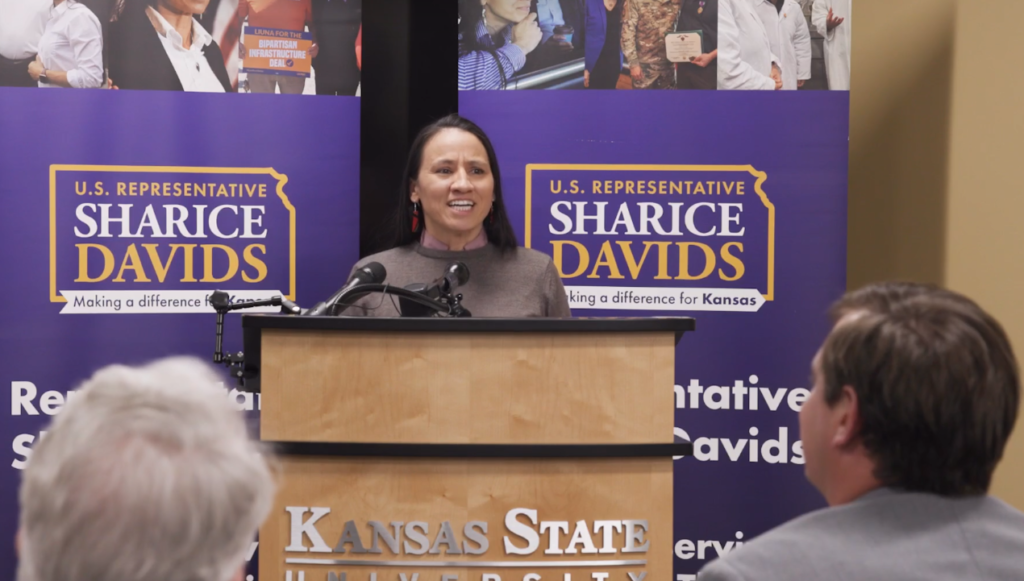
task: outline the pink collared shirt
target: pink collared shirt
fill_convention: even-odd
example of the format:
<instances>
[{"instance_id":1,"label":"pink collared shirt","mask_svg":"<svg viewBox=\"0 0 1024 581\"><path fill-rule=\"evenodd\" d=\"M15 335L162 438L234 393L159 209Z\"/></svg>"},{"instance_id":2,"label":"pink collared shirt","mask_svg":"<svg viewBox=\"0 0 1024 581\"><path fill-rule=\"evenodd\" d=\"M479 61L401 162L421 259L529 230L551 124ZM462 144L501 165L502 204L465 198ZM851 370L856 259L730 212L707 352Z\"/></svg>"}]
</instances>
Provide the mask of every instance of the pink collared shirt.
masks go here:
<instances>
[{"instance_id":1,"label":"pink collared shirt","mask_svg":"<svg viewBox=\"0 0 1024 581\"><path fill-rule=\"evenodd\" d=\"M425 227L421 235L420 243L422 247L437 250L449 250L448 245L429 234ZM463 250L473 250L481 248L487 245L488 239L485 230L481 228L479 235L467 244Z\"/></svg>"}]
</instances>

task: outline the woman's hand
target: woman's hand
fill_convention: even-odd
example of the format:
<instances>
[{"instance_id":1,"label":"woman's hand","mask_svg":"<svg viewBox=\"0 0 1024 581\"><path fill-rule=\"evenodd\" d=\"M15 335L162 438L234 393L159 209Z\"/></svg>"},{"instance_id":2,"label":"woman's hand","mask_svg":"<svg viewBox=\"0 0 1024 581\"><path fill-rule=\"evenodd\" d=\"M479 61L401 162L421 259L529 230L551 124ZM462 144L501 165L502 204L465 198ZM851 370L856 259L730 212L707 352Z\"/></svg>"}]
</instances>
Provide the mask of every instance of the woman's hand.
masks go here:
<instances>
[{"instance_id":1,"label":"woman's hand","mask_svg":"<svg viewBox=\"0 0 1024 581\"><path fill-rule=\"evenodd\" d=\"M535 49L539 44L543 36L542 32L539 27L536 13L530 13L525 19L513 26L511 35L512 43L518 45L525 53L529 53Z\"/></svg>"},{"instance_id":2,"label":"woman's hand","mask_svg":"<svg viewBox=\"0 0 1024 581\"><path fill-rule=\"evenodd\" d=\"M705 68L712 63L715 59L717 55L710 53L705 53L698 56L692 58L690 62L700 67Z\"/></svg>"},{"instance_id":3,"label":"woman's hand","mask_svg":"<svg viewBox=\"0 0 1024 581\"><path fill-rule=\"evenodd\" d=\"M589 76L590 78L589 70L584 70L584 86L585 88L589 88Z\"/></svg>"},{"instance_id":4,"label":"woman's hand","mask_svg":"<svg viewBox=\"0 0 1024 581\"><path fill-rule=\"evenodd\" d=\"M31 77L34 81L38 81L40 76L45 70L38 56L36 59L29 63L28 68L28 72Z\"/></svg>"},{"instance_id":5,"label":"woman's hand","mask_svg":"<svg viewBox=\"0 0 1024 581\"><path fill-rule=\"evenodd\" d=\"M840 25L844 22L845 18L840 17L836 17L833 12L832 8L830 8L826 19L826 23L827 31L830 32Z\"/></svg>"}]
</instances>

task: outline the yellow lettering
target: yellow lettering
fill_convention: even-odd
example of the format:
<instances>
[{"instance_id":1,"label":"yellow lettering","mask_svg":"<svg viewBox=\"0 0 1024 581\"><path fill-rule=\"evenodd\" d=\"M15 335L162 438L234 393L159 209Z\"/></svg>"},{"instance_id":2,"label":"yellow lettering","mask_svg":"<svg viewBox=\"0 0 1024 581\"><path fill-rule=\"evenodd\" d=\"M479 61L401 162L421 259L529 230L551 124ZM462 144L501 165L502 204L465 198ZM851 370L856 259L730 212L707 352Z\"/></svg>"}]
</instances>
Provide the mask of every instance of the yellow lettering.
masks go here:
<instances>
[{"instance_id":1,"label":"yellow lettering","mask_svg":"<svg viewBox=\"0 0 1024 581\"><path fill-rule=\"evenodd\" d=\"M680 264L679 275L674 278L677 280L699 280L705 278L711 274L714 270L716 259L714 251L708 245L698 242L677 242L676 244L680 250L679 266ZM701 274L694 276L689 273L689 249L692 245L702 250L705 256L705 266Z\"/></svg>"},{"instance_id":2,"label":"yellow lettering","mask_svg":"<svg viewBox=\"0 0 1024 581\"><path fill-rule=\"evenodd\" d=\"M162 262L157 251L158 244L154 243L141 244L146 250L151 263L153 266L158 281L163 283L166 277L167 272L173 260L179 245L172 245L170 254L165 264Z\"/></svg>"},{"instance_id":3,"label":"yellow lettering","mask_svg":"<svg viewBox=\"0 0 1024 581\"><path fill-rule=\"evenodd\" d=\"M245 282L253 283L262 281L266 278L268 271L266 264L260 259L254 256L253 252L258 249L264 257L266 253L266 247L262 244L253 244L246 247L243 252L243 258L246 263L256 269L256 277L250 277L243 268L242 277Z\"/></svg>"},{"instance_id":4,"label":"yellow lettering","mask_svg":"<svg viewBox=\"0 0 1024 581\"><path fill-rule=\"evenodd\" d=\"M194 275L194 250L197 244L171 244L172 252L172 258L173 256L173 252L179 247L183 249L184 255L184 267L183 276L180 282L198 282Z\"/></svg>"},{"instance_id":5,"label":"yellow lettering","mask_svg":"<svg viewBox=\"0 0 1024 581\"><path fill-rule=\"evenodd\" d=\"M200 282L223 282L232 278L236 275L239 267L239 262L237 254L233 249L227 246L218 244L202 244L204 256L204 275ZM228 266L226 274L222 277L218 278L213 275L213 250L220 249L227 255L228 261Z\"/></svg>"},{"instance_id":6,"label":"yellow lettering","mask_svg":"<svg viewBox=\"0 0 1024 581\"><path fill-rule=\"evenodd\" d=\"M112 252L103 245L88 243L75 244L79 251L79 273L74 282L94 283L102 281L109 277L113 270L115 261ZM98 277L92 278L88 276L88 252L89 248L94 248L99 250L103 257L104 264L102 272Z\"/></svg>"},{"instance_id":7,"label":"yellow lettering","mask_svg":"<svg viewBox=\"0 0 1024 581\"><path fill-rule=\"evenodd\" d=\"M601 189L602 182L598 180L593 180L592 183L592 188L594 192L594 193L598 194L603 193Z\"/></svg>"},{"instance_id":8,"label":"yellow lettering","mask_svg":"<svg viewBox=\"0 0 1024 581\"><path fill-rule=\"evenodd\" d=\"M552 241L553 251L553 261L561 278L574 278L584 273L589 265L589 254L586 248L580 243L573 241ZM563 267L563 246L567 244L576 249L579 255L579 263L577 269L570 274L565 274Z\"/></svg>"},{"instance_id":9,"label":"yellow lettering","mask_svg":"<svg viewBox=\"0 0 1024 581\"><path fill-rule=\"evenodd\" d=\"M621 279L626 278L620 273L610 241L605 241L602 245L597 258L593 269L587 278L600 278L597 272L599 267L604 266L609 269L609 274L606 278L613 279Z\"/></svg>"},{"instance_id":10,"label":"yellow lettering","mask_svg":"<svg viewBox=\"0 0 1024 581\"><path fill-rule=\"evenodd\" d=\"M668 241L660 242L645 241L642 255L638 263L632 251L632 241L615 241L621 248L631 275L632 279L636 280L644 263L651 246L659 246L659 263L664 263L664 268L667 276L667 247L670 243ZM660 275L662 269L659 268ZM666 279L670 277L665 276Z\"/></svg>"},{"instance_id":11,"label":"yellow lettering","mask_svg":"<svg viewBox=\"0 0 1024 581\"><path fill-rule=\"evenodd\" d=\"M726 276L721 268L718 271L719 277L725 281L734 281L740 279L743 275L745 271L745 267L742 261L730 252L730 247L735 247L739 252L743 252L743 243L734 241L726 244L721 248L721 254L723 261L732 266L735 270L735 275L730 277Z\"/></svg>"},{"instance_id":12,"label":"yellow lettering","mask_svg":"<svg viewBox=\"0 0 1024 581\"><path fill-rule=\"evenodd\" d=\"M123 277L125 270L132 270L135 274L134 282L151 282L151 280L147 277L135 244L134 243L129 245L127 249L117 276L111 282L127 282Z\"/></svg>"}]
</instances>

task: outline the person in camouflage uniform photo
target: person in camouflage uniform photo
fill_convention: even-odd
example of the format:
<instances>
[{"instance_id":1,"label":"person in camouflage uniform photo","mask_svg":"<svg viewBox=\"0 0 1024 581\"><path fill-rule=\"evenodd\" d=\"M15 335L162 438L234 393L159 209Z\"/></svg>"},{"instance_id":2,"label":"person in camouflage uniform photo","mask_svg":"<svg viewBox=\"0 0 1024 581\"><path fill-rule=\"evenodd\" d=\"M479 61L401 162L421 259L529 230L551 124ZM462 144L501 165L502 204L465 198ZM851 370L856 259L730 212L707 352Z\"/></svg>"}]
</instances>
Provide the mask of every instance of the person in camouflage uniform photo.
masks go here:
<instances>
[{"instance_id":1,"label":"person in camouflage uniform photo","mask_svg":"<svg viewBox=\"0 0 1024 581\"><path fill-rule=\"evenodd\" d=\"M621 43L622 51L628 64L634 89L672 89L675 84L675 68L673 63L668 60L665 41L666 34L674 31L682 0L626 0L624 5Z\"/></svg>"}]
</instances>

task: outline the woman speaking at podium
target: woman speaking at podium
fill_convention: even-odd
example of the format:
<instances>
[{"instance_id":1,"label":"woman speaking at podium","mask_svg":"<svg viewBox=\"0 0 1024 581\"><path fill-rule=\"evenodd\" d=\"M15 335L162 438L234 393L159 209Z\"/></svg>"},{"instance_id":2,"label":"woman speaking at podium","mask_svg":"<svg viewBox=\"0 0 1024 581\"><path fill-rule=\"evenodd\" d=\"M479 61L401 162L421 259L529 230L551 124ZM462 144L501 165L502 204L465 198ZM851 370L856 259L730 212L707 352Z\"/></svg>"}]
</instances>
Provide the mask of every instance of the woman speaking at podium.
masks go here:
<instances>
[{"instance_id":1,"label":"woman speaking at podium","mask_svg":"<svg viewBox=\"0 0 1024 581\"><path fill-rule=\"evenodd\" d=\"M391 249L362 259L352 271L376 261L386 268L388 285L401 288L414 283L428 283L442 276L447 266L456 261L464 263L469 269L469 280L454 291L463 295L462 305L476 317L571 317L568 300L557 270L549 256L519 246L503 203L500 174L494 149L486 134L474 123L457 115L449 115L423 129L414 140L404 173ZM344 311L344 315L371 316L399 316L397 298L372 293L361 298Z\"/></svg>"}]
</instances>

